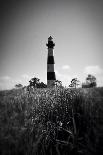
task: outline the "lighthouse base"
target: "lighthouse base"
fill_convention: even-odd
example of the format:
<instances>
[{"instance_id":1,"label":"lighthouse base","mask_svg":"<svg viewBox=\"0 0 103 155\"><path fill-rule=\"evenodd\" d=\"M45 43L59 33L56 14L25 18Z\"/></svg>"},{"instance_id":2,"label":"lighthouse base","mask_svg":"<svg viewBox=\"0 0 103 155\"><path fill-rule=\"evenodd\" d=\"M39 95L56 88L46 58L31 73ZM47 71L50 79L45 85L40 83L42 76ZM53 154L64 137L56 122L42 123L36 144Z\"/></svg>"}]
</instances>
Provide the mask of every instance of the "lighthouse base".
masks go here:
<instances>
[{"instance_id":1,"label":"lighthouse base","mask_svg":"<svg viewBox=\"0 0 103 155\"><path fill-rule=\"evenodd\" d=\"M47 80L47 86L48 88L52 88L55 87L55 80Z\"/></svg>"}]
</instances>

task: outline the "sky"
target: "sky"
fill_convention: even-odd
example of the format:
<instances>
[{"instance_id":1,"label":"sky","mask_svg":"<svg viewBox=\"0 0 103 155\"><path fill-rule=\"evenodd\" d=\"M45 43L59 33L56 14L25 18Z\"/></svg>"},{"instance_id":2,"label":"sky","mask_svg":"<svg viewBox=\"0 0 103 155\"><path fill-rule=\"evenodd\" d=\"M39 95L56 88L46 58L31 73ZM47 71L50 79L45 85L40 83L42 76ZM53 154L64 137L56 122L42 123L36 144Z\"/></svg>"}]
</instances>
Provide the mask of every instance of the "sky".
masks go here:
<instances>
[{"instance_id":1,"label":"sky","mask_svg":"<svg viewBox=\"0 0 103 155\"><path fill-rule=\"evenodd\" d=\"M24 85L28 85L29 81L32 77L36 77L40 79L40 81L47 83L47 55L48 51L46 45L49 36L51 35L55 44L54 50L55 68L56 78L62 81L63 85L69 85L72 78L78 78L81 82L85 82L85 80L88 74L94 75L97 79L97 86L103 86L103 0L8 0L1 0L0 3L0 90L13 88L16 84L20 83Z\"/></svg>"}]
</instances>

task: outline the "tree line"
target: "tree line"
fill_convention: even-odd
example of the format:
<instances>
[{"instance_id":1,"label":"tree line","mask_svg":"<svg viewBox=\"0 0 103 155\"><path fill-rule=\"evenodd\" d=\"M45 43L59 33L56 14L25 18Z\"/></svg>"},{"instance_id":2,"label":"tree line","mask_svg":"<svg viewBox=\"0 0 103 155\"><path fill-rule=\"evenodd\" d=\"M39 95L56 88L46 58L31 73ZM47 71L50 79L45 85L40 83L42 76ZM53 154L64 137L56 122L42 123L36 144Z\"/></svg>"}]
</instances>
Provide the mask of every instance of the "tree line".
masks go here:
<instances>
[{"instance_id":1,"label":"tree line","mask_svg":"<svg viewBox=\"0 0 103 155\"><path fill-rule=\"evenodd\" d=\"M87 75L89 76L87 76L85 81L86 82L82 83L82 88L87 88L96 87L97 86L96 77L90 74ZM47 84L43 83L45 82L40 82L40 79L36 77L35 77L31 78L31 80L29 81L29 85L26 87L31 88L47 88ZM77 78L73 78L68 86L69 87L73 88L77 88L80 84L80 82ZM59 80L55 80L53 84L55 87L63 87L62 82ZM16 83L15 88L21 88L24 86L21 84L17 84Z\"/></svg>"}]
</instances>

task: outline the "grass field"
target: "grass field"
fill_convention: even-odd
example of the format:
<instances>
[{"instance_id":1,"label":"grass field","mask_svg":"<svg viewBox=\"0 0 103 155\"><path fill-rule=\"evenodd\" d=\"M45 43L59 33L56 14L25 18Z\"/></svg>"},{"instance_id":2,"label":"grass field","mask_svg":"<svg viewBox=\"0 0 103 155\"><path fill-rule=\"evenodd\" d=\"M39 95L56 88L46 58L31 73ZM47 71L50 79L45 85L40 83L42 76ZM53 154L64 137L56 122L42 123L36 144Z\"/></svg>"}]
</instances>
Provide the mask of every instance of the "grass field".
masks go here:
<instances>
[{"instance_id":1,"label":"grass field","mask_svg":"<svg viewBox=\"0 0 103 155\"><path fill-rule=\"evenodd\" d=\"M0 94L0 154L3 155L64 155L96 155L103 154L103 88L82 88L74 89L58 88L53 89L37 89L29 91L29 92L22 89L15 90L1 91Z\"/></svg>"}]
</instances>

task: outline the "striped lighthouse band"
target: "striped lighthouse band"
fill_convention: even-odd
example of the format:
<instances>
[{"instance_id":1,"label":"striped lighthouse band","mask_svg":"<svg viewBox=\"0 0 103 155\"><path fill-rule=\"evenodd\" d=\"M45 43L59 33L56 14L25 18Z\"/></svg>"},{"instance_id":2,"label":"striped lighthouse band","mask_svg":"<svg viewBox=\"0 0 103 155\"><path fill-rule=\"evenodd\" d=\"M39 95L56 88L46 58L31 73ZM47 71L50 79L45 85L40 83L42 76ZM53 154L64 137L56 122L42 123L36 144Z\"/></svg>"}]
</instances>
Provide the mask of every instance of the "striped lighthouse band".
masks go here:
<instances>
[{"instance_id":1,"label":"striped lighthouse band","mask_svg":"<svg viewBox=\"0 0 103 155\"><path fill-rule=\"evenodd\" d=\"M50 48L48 50L48 56L53 56L53 50L54 49Z\"/></svg>"},{"instance_id":2,"label":"striped lighthouse band","mask_svg":"<svg viewBox=\"0 0 103 155\"><path fill-rule=\"evenodd\" d=\"M56 80L55 72L47 72L47 80Z\"/></svg>"},{"instance_id":3,"label":"striped lighthouse band","mask_svg":"<svg viewBox=\"0 0 103 155\"><path fill-rule=\"evenodd\" d=\"M54 60L54 56L48 56L47 63L48 64L55 64Z\"/></svg>"},{"instance_id":4,"label":"striped lighthouse band","mask_svg":"<svg viewBox=\"0 0 103 155\"><path fill-rule=\"evenodd\" d=\"M54 72L54 64L47 64L47 72Z\"/></svg>"}]
</instances>

